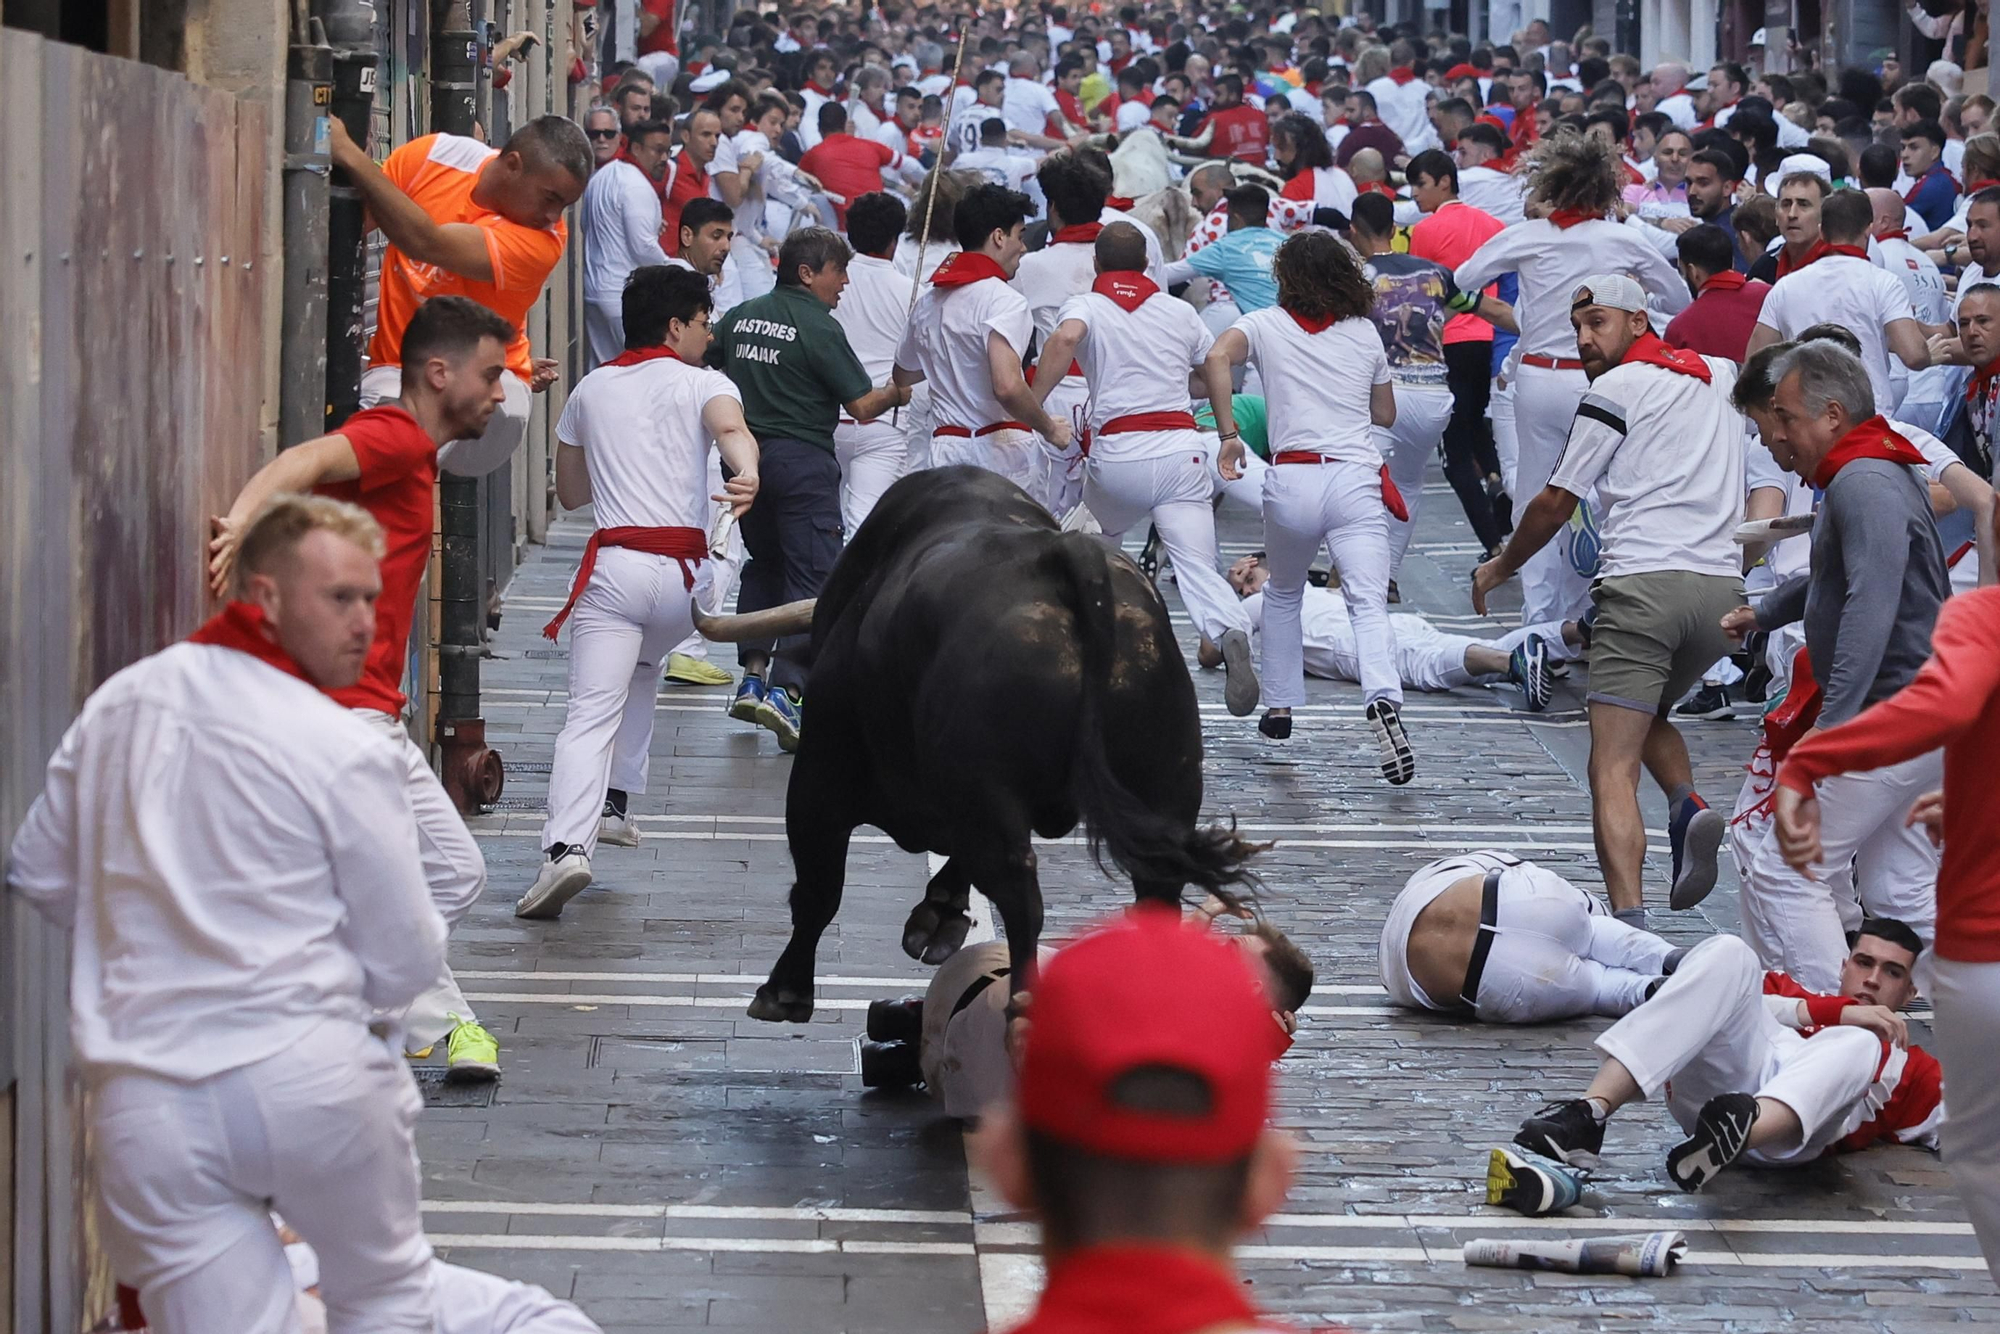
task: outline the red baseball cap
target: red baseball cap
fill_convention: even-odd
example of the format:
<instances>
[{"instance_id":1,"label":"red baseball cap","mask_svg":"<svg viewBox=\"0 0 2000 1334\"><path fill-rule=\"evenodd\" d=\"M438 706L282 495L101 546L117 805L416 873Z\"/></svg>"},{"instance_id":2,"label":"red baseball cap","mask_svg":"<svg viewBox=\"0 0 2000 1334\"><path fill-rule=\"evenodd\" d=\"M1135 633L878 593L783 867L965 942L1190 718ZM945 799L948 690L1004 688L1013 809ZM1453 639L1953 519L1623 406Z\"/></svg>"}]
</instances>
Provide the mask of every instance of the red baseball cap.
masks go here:
<instances>
[{"instance_id":1,"label":"red baseball cap","mask_svg":"<svg viewBox=\"0 0 2000 1334\"><path fill-rule=\"evenodd\" d=\"M1016 1097L1026 1126L1075 1147L1118 1158L1190 1164L1228 1163L1249 1153L1264 1128L1270 1104L1272 1063L1288 1043L1242 950L1210 931L1183 922L1178 911L1143 906L1063 947L1042 970L1034 987ZM1135 1071L1164 1068L1195 1076L1206 1089L1205 1107L1168 1111L1128 1104L1121 1086Z\"/></svg>"},{"instance_id":2,"label":"red baseball cap","mask_svg":"<svg viewBox=\"0 0 2000 1334\"><path fill-rule=\"evenodd\" d=\"M1482 72L1476 67L1468 63L1460 63L1450 68L1444 76L1447 81L1456 81L1462 78L1482 78Z\"/></svg>"}]
</instances>

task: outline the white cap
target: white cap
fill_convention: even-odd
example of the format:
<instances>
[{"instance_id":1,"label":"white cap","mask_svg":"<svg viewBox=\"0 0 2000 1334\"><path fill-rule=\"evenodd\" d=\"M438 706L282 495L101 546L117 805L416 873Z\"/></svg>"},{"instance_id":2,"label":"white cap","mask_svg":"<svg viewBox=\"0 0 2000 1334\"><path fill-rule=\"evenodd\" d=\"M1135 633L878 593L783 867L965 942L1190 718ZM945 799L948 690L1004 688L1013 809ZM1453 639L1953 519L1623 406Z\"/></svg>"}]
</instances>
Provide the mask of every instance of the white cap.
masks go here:
<instances>
[{"instance_id":1,"label":"white cap","mask_svg":"<svg viewBox=\"0 0 2000 1334\"><path fill-rule=\"evenodd\" d=\"M1832 180L1829 166L1825 159L1812 154L1792 154L1782 159L1777 170L1776 179L1781 182L1785 176L1800 172L1812 173L1826 179L1830 185Z\"/></svg>"},{"instance_id":2,"label":"white cap","mask_svg":"<svg viewBox=\"0 0 2000 1334\"><path fill-rule=\"evenodd\" d=\"M714 68L693 79L689 86L692 93L706 93L726 82L732 77L731 71L721 68Z\"/></svg>"},{"instance_id":3,"label":"white cap","mask_svg":"<svg viewBox=\"0 0 2000 1334\"><path fill-rule=\"evenodd\" d=\"M1762 47L1766 45L1766 29L1760 27L1754 31L1749 40L1748 45L1752 47Z\"/></svg>"},{"instance_id":4,"label":"white cap","mask_svg":"<svg viewBox=\"0 0 2000 1334\"><path fill-rule=\"evenodd\" d=\"M1605 273L1588 276L1571 293L1572 308L1578 304L1599 306L1631 312L1647 310L1646 293L1639 283L1627 275L1616 273Z\"/></svg>"}]
</instances>

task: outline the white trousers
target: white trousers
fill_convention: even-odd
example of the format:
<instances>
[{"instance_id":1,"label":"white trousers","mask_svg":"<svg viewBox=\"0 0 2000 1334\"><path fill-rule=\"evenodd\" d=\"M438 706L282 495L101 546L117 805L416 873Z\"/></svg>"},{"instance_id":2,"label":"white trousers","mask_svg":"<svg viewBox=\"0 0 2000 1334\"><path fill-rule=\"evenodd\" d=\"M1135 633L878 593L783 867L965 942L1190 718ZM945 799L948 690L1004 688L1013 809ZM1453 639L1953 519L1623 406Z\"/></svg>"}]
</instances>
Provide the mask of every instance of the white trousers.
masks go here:
<instances>
[{"instance_id":1,"label":"white trousers","mask_svg":"<svg viewBox=\"0 0 2000 1334\"><path fill-rule=\"evenodd\" d=\"M1831 1028L1807 1038L1774 1018L1762 992L1763 966L1743 939L1716 935L1694 947L1651 1000L1646 1001L1599 1036L1596 1048L1623 1064L1648 1099L1667 1089L1667 1108L1684 1130L1692 1130L1704 1104L1715 1096L1734 1092L1775 1099L1790 1108L1802 1124L1802 1139L1750 1152L1747 1159L1769 1165L1807 1162L1877 1113L1887 1094L1874 1083L1884 1050L1880 1038L1860 1028Z\"/></svg>"},{"instance_id":2,"label":"white trousers","mask_svg":"<svg viewBox=\"0 0 2000 1334\"><path fill-rule=\"evenodd\" d=\"M1089 388L1082 376L1067 376L1051 390L1044 407L1053 418L1070 421L1073 441L1066 450L1057 451L1043 439L1044 469L1041 492L1035 496L1058 519L1064 518L1082 502L1086 461L1080 445L1089 421Z\"/></svg>"},{"instance_id":3,"label":"white trousers","mask_svg":"<svg viewBox=\"0 0 2000 1334\"><path fill-rule=\"evenodd\" d=\"M905 449L905 470L911 472L923 470L934 466L932 440L934 420L929 382L921 381L911 387L911 401L899 410L892 411L889 420L892 426L900 427L903 433Z\"/></svg>"},{"instance_id":4,"label":"white trousers","mask_svg":"<svg viewBox=\"0 0 2000 1334\"><path fill-rule=\"evenodd\" d=\"M841 471L840 498L843 527L849 541L887 489L904 473L908 458L903 430L885 417L869 423L840 423L834 433L835 455Z\"/></svg>"},{"instance_id":5,"label":"white trousers","mask_svg":"<svg viewBox=\"0 0 2000 1334\"><path fill-rule=\"evenodd\" d=\"M1394 637L1397 672L1405 687L1427 691L1447 691L1463 685L1501 679L1496 675L1475 673L1466 666L1465 655L1469 648L1482 647L1509 654L1532 635L1540 635L1549 643L1551 660L1564 660L1573 656L1562 643L1560 624L1551 623L1522 627L1490 641L1445 633L1416 614L1390 614L1390 625ZM1359 681L1360 665L1351 633L1328 645L1308 643L1304 651L1307 674L1324 679Z\"/></svg>"},{"instance_id":6,"label":"white trousers","mask_svg":"<svg viewBox=\"0 0 2000 1334\"><path fill-rule=\"evenodd\" d=\"M1516 471L1519 485L1508 488L1519 513L1545 488L1562 455L1580 398L1589 385L1583 370L1565 370L1522 365L1513 406L1519 455ZM1525 563L1521 571L1524 624L1577 617L1589 604L1589 579L1572 569L1567 550L1566 532L1561 532Z\"/></svg>"},{"instance_id":7,"label":"white trousers","mask_svg":"<svg viewBox=\"0 0 2000 1334\"><path fill-rule=\"evenodd\" d=\"M933 435L930 445L930 467L967 465L983 467L1013 481L1038 502L1046 504L1049 457L1038 435L1028 430L1006 429L970 438L951 435Z\"/></svg>"},{"instance_id":8,"label":"white trousers","mask_svg":"<svg viewBox=\"0 0 2000 1334\"><path fill-rule=\"evenodd\" d=\"M601 1328L572 1303L558 1299L542 1287L435 1260L432 1264L432 1280L437 1302L436 1334L602 1334ZM326 1310L317 1295L302 1291L298 1299L303 1334L318 1334L326 1329Z\"/></svg>"},{"instance_id":9,"label":"white trousers","mask_svg":"<svg viewBox=\"0 0 2000 1334\"><path fill-rule=\"evenodd\" d=\"M1219 436L1210 430L1202 433L1203 447L1210 451L1212 494L1222 496L1224 504L1261 517L1263 510L1263 477L1271 465L1264 459L1246 448L1239 468L1240 476L1232 481L1224 480L1215 461L1220 451Z\"/></svg>"},{"instance_id":10,"label":"white trousers","mask_svg":"<svg viewBox=\"0 0 2000 1334\"><path fill-rule=\"evenodd\" d=\"M1178 446L1177 452L1124 460L1089 459L1082 497L1113 549L1121 546L1127 530L1150 516L1171 563L1180 596L1198 632L1215 643L1229 630L1251 631L1252 625L1239 599L1218 568L1219 552L1212 507L1211 464L1203 436L1187 430L1143 433Z\"/></svg>"},{"instance_id":11,"label":"white trousers","mask_svg":"<svg viewBox=\"0 0 2000 1334\"><path fill-rule=\"evenodd\" d=\"M708 565L699 566L694 593L687 590L679 561L622 548L602 548L590 580L571 617L567 713L555 743L549 788L549 813L540 838L543 849L558 843L580 846L593 855L607 786L642 795L647 787L657 688L668 651L692 629L692 598L707 595Z\"/></svg>"},{"instance_id":12,"label":"white trousers","mask_svg":"<svg viewBox=\"0 0 2000 1334\"><path fill-rule=\"evenodd\" d=\"M1398 418L1391 428L1372 427L1375 442L1389 468L1392 479L1400 493L1409 516L1408 521L1390 519L1390 579L1396 578L1411 541L1420 506L1425 471L1430 460L1438 455L1443 433L1453 408L1453 397L1445 386L1393 386Z\"/></svg>"},{"instance_id":13,"label":"white trousers","mask_svg":"<svg viewBox=\"0 0 2000 1334\"><path fill-rule=\"evenodd\" d=\"M1664 939L1614 918L1597 899L1553 872L1524 863L1502 872L1494 939L1476 996L1475 1018L1487 1023L1536 1023L1589 1015L1620 1016L1637 1007L1671 947Z\"/></svg>"},{"instance_id":14,"label":"white trousers","mask_svg":"<svg viewBox=\"0 0 2000 1334\"><path fill-rule=\"evenodd\" d=\"M414 744L401 720L371 709L355 709L355 715L383 731L404 754L410 807L416 820L424 874L434 902L449 929L455 927L483 891L487 875L483 855L420 748ZM461 1021L476 1021L477 1015L446 965L433 985L413 1002L401 1020L406 1050L416 1053L432 1046Z\"/></svg>"},{"instance_id":15,"label":"white trousers","mask_svg":"<svg viewBox=\"0 0 2000 1334\"><path fill-rule=\"evenodd\" d=\"M1513 498L1516 512L1527 502L1518 488L1519 443L1515 410L1515 381L1510 379L1503 385L1496 380L1489 399L1488 417L1493 430L1496 454L1501 466L1503 483L1508 495Z\"/></svg>"},{"instance_id":16,"label":"white trousers","mask_svg":"<svg viewBox=\"0 0 2000 1334\"><path fill-rule=\"evenodd\" d=\"M1366 703L1384 699L1400 704L1403 697L1386 603L1389 561L1388 514L1383 502L1379 471L1356 463L1274 466L1266 471L1263 501L1266 551L1271 575L1266 586L1261 675L1266 707L1295 707L1305 703L1301 608L1307 573L1315 552L1324 544L1339 575L1357 647L1358 672Z\"/></svg>"},{"instance_id":17,"label":"white trousers","mask_svg":"<svg viewBox=\"0 0 2000 1334\"><path fill-rule=\"evenodd\" d=\"M585 328L590 369L594 369L624 352L624 336L622 316L622 298L601 300L586 300L584 306Z\"/></svg>"},{"instance_id":18,"label":"white trousers","mask_svg":"<svg viewBox=\"0 0 2000 1334\"><path fill-rule=\"evenodd\" d=\"M1847 954L1841 900L1857 900L1867 916L1898 918L1912 927L1928 948L1933 935L1938 853L1922 830L1905 827L1906 816L1917 798L1942 786L1941 751L1885 768L1835 776L1818 783L1823 853L1813 881L1784 864L1773 824L1752 851L1740 898L1748 936L1776 954L1765 961L1811 991L1838 993L1841 964ZM1917 977L1927 991L1931 959L1927 947L1917 966Z\"/></svg>"},{"instance_id":19,"label":"white trousers","mask_svg":"<svg viewBox=\"0 0 2000 1334\"><path fill-rule=\"evenodd\" d=\"M1993 1079L1994 1053L2000 1050L2000 963L1970 963L1940 957L1932 960L1934 1022L1937 1050L1950 1094L1949 1111L1942 1128L1942 1157L1973 1226L1990 1273L2000 1275L2000 1081Z\"/></svg>"},{"instance_id":20,"label":"white trousers","mask_svg":"<svg viewBox=\"0 0 2000 1334\"><path fill-rule=\"evenodd\" d=\"M770 254L754 239L739 233L733 237L729 257L736 274L741 293L740 300L747 300L767 295L775 289L775 271Z\"/></svg>"},{"instance_id":21,"label":"white trousers","mask_svg":"<svg viewBox=\"0 0 2000 1334\"><path fill-rule=\"evenodd\" d=\"M133 1072L105 1076L89 1102L107 1247L115 1274L136 1288L153 1334L292 1334L299 1329L294 1277L270 1215L274 1209L317 1251L330 1334L434 1333L431 1249L423 1233L413 1127L422 1102L404 1059L355 1021L328 1020L293 1047L262 1061L204 1080L183 1082Z\"/></svg>"},{"instance_id":22,"label":"white trousers","mask_svg":"<svg viewBox=\"0 0 2000 1334\"><path fill-rule=\"evenodd\" d=\"M532 405L532 393L527 382L511 372L502 372L504 400L493 413L482 436L448 442L438 452L439 468L459 476L482 476L502 466L524 440ZM359 386L361 407L365 408L398 398L401 393L401 368L397 366L371 366L364 372Z\"/></svg>"}]
</instances>

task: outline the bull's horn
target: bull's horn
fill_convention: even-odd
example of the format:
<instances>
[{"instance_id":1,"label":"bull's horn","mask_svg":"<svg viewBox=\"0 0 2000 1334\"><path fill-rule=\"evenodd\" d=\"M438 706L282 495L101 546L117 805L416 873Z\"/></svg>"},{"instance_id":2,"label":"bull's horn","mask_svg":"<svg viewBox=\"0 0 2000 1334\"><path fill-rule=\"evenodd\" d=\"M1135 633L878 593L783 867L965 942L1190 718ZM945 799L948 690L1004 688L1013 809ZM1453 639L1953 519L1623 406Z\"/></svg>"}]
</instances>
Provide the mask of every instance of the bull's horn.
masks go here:
<instances>
[{"instance_id":1,"label":"bull's horn","mask_svg":"<svg viewBox=\"0 0 2000 1334\"><path fill-rule=\"evenodd\" d=\"M807 632L811 626L817 599L806 599L759 611L727 615L709 615L696 605L694 609L694 627L705 639L725 643L778 638Z\"/></svg>"}]
</instances>

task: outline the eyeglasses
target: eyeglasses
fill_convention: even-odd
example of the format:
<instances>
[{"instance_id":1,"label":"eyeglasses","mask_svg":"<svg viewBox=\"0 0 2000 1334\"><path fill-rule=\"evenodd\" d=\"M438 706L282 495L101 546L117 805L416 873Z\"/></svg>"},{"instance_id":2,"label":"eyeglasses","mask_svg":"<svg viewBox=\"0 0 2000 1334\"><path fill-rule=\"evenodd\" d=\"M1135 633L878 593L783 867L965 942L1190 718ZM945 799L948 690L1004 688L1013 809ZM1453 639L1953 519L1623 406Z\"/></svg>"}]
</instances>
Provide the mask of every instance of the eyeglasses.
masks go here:
<instances>
[{"instance_id":1,"label":"eyeglasses","mask_svg":"<svg viewBox=\"0 0 2000 1334\"><path fill-rule=\"evenodd\" d=\"M622 131L615 129L590 129L585 131L589 138L611 140L619 137Z\"/></svg>"}]
</instances>

